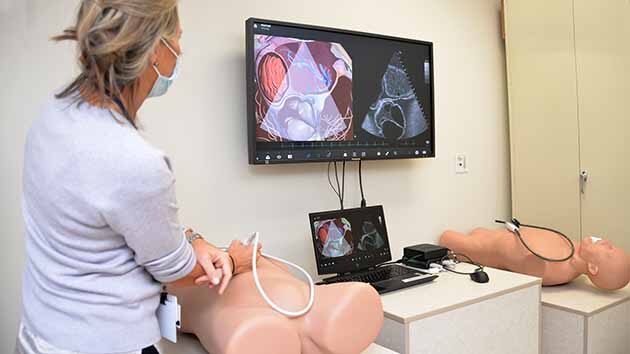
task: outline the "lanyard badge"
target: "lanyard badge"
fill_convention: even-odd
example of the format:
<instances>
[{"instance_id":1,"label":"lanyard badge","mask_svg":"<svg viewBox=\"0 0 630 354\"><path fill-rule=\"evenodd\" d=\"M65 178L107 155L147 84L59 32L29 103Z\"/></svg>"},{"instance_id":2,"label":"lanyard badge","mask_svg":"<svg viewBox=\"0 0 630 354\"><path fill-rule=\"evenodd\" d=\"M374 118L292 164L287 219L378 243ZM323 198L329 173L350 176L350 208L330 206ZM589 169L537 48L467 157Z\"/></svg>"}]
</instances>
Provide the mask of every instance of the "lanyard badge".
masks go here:
<instances>
[{"instance_id":1,"label":"lanyard badge","mask_svg":"<svg viewBox=\"0 0 630 354\"><path fill-rule=\"evenodd\" d=\"M164 292L161 293L160 304L156 312L162 337L174 343L177 343L177 329L181 328L181 307L177 302L177 297Z\"/></svg>"}]
</instances>

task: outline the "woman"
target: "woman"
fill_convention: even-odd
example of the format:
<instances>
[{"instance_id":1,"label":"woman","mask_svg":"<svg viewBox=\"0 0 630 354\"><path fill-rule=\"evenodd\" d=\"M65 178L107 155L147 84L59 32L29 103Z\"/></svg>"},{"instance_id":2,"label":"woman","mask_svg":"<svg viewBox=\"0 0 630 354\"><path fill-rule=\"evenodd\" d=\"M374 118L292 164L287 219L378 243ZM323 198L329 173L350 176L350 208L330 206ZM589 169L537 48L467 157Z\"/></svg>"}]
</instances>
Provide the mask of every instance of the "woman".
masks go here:
<instances>
[{"instance_id":1,"label":"woman","mask_svg":"<svg viewBox=\"0 0 630 354\"><path fill-rule=\"evenodd\" d=\"M191 230L184 232L178 221L173 178L168 158L145 141L137 131L137 112L147 98L164 95L179 72L181 51L179 40L181 35L176 0L82 0L75 25L53 40L73 40L78 42L80 70L78 77L47 104L41 117L32 124L25 146L23 208L26 232L27 260L23 285L23 316L15 353L156 353L152 346L161 338L156 315L162 284L219 286L218 293L223 293L232 275L249 269L252 249L233 241L229 253L220 251Z\"/></svg>"}]
</instances>

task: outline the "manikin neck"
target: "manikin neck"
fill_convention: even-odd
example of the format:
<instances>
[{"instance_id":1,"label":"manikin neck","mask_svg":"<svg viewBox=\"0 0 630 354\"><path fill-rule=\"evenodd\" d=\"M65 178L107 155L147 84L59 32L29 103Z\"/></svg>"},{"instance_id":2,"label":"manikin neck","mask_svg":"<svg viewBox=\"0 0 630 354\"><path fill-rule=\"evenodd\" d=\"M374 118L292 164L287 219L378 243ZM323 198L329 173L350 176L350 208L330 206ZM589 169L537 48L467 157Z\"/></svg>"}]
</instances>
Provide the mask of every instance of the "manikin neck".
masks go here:
<instances>
[{"instance_id":1,"label":"manikin neck","mask_svg":"<svg viewBox=\"0 0 630 354\"><path fill-rule=\"evenodd\" d=\"M578 244L575 248L575 252L573 256L569 261L570 264L575 271L581 274L587 274L588 276L588 269L587 262L583 259L581 258L580 253L580 245Z\"/></svg>"}]
</instances>

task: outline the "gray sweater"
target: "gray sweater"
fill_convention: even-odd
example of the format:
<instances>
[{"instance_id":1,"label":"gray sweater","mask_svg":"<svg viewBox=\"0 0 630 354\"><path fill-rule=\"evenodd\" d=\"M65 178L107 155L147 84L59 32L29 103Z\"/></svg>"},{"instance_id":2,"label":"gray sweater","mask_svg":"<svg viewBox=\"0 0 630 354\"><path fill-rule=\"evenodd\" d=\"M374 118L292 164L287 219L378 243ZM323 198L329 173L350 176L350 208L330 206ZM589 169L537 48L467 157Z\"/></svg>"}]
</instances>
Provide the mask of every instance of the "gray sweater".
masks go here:
<instances>
[{"instance_id":1,"label":"gray sweater","mask_svg":"<svg viewBox=\"0 0 630 354\"><path fill-rule=\"evenodd\" d=\"M137 350L156 343L160 337L156 314L161 284L179 279L191 272L196 262L193 250L182 234L178 219L173 176L168 159L158 150L149 145L130 124L117 114L85 104L79 107L67 100L52 99L45 106L41 117L34 122L28 134L25 149L23 181L23 204L27 257L23 286L23 322L31 332L60 349L90 353L117 353Z\"/></svg>"}]
</instances>

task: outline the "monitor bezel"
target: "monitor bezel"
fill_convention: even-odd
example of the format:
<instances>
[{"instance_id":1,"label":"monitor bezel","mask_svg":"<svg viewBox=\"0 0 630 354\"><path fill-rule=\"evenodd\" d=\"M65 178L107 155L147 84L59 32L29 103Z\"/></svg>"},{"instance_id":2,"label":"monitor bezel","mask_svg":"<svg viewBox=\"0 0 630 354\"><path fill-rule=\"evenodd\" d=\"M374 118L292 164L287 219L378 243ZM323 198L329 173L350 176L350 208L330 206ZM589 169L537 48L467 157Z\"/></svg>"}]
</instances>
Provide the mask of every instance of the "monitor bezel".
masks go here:
<instances>
[{"instance_id":1,"label":"monitor bezel","mask_svg":"<svg viewBox=\"0 0 630 354\"><path fill-rule=\"evenodd\" d=\"M287 164L337 161L378 160L419 159L436 158L435 127L435 96L434 73L434 52L433 42L365 32L298 23L286 22L252 17L246 20L246 83L247 105L248 155L249 165ZM431 116L429 117L430 123L431 145L431 152L425 155L375 157L354 157L349 154L345 157L338 157L330 159L323 158L310 160L303 160L275 159L260 161L256 161L256 122L253 118L255 114L255 80L251 79L255 76L255 64L253 52L254 48L254 30L253 24L257 22L261 22L266 24L310 30L323 31L342 34L405 42L415 44L425 45L429 47L430 67ZM343 149L334 148L335 151Z\"/></svg>"},{"instance_id":2,"label":"monitor bezel","mask_svg":"<svg viewBox=\"0 0 630 354\"><path fill-rule=\"evenodd\" d=\"M318 275L337 274L346 274L352 272L360 271L372 268L382 263L387 262L392 260L391 249L384 211L382 205L339 210L334 210L310 213L309 214L309 227L311 231L311 240L315 257ZM376 210L376 214L382 216L382 224L384 232L383 238L384 236L388 250L388 255L379 258L374 256L373 260L362 262L354 262L352 267L348 269L335 269L329 267L325 268L321 266L322 262L322 258L317 250L317 246L315 242L316 236L316 231L314 225L314 219L323 217L328 218L332 218L345 217L349 214L356 214L367 211L365 210ZM369 254L368 252L363 254Z\"/></svg>"}]
</instances>

